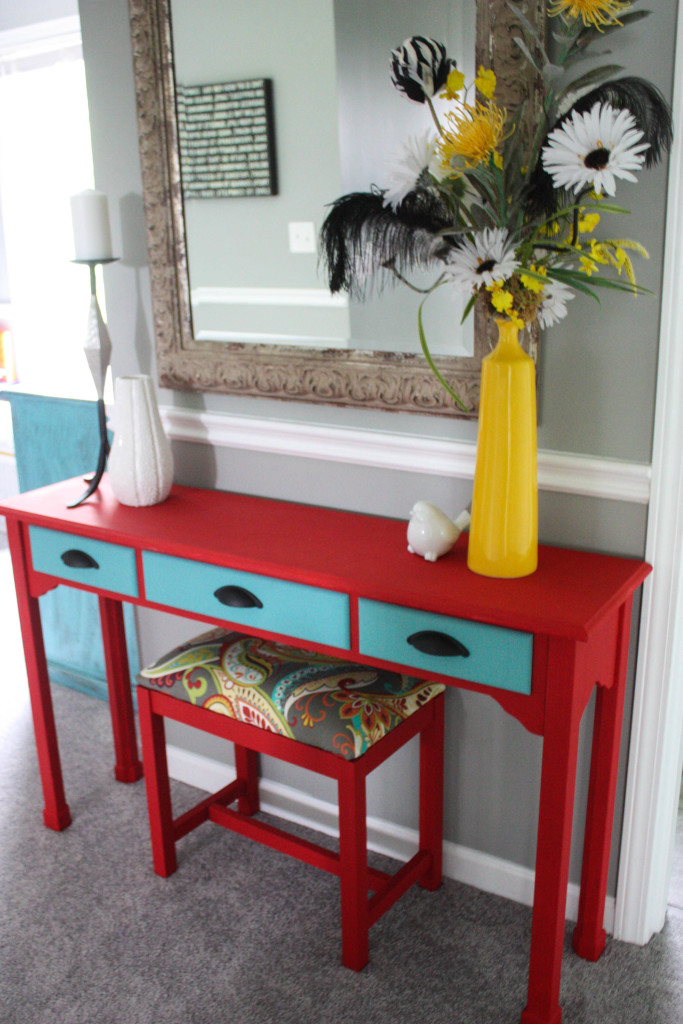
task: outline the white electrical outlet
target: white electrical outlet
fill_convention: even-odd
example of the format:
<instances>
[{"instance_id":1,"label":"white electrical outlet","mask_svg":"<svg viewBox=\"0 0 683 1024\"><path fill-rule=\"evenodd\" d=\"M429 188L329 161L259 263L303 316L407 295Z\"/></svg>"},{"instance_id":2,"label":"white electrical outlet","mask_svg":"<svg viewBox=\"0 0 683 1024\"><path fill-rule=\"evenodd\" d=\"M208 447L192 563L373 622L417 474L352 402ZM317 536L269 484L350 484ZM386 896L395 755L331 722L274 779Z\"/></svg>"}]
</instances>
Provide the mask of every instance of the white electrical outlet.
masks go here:
<instances>
[{"instance_id":1,"label":"white electrical outlet","mask_svg":"<svg viewBox=\"0 0 683 1024\"><path fill-rule=\"evenodd\" d=\"M291 253L316 253L316 239L315 226L313 222L289 222L289 247Z\"/></svg>"}]
</instances>

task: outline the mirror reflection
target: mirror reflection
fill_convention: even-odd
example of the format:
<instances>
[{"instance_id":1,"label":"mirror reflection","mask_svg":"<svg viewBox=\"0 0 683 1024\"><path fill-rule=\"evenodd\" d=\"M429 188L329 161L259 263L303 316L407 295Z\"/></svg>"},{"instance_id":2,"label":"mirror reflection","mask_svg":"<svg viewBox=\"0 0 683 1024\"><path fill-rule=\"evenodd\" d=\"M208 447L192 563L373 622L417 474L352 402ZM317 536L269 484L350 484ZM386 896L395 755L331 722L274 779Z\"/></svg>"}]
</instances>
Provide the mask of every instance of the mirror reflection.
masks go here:
<instances>
[{"instance_id":1,"label":"mirror reflection","mask_svg":"<svg viewBox=\"0 0 683 1024\"><path fill-rule=\"evenodd\" d=\"M183 201L194 337L198 340L393 352L416 352L419 347L416 322L418 297L405 288L391 289L360 304L328 291L317 251L317 236L328 203L344 193L384 184L390 164L406 137L423 134L431 127L425 107L407 102L391 85L389 52L406 37L418 33L442 40L467 75L473 64L476 5L448 0L431 0L420 8L403 0L291 0L286 4L265 0L171 0L175 82L180 91L196 86L272 82L272 160L276 194L195 197L185 185ZM472 318L460 328L461 300L443 288L430 300L427 327L433 352L445 355L472 355ZM246 147L263 151L262 109L247 89L248 101L230 107L228 134L246 136ZM189 183L187 160L182 170Z\"/></svg>"}]
</instances>

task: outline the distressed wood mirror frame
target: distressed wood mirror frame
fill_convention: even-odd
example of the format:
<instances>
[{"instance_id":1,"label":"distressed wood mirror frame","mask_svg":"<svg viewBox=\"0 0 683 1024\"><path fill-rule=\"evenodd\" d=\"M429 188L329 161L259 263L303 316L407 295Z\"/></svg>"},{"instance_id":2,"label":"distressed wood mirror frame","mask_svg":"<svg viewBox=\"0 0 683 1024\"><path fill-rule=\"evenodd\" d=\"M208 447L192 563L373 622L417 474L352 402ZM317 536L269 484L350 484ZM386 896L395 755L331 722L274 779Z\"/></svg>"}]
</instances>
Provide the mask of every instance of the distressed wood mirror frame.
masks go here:
<instances>
[{"instance_id":1,"label":"distressed wood mirror frame","mask_svg":"<svg viewBox=\"0 0 683 1024\"><path fill-rule=\"evenodd\" d=\"M491 332L496 330L480 312L476 312L473 357L439 357L438 368L467 404L468 412L460 412L431 373L421 353L398 353L333 350L199 341L193 338L175 107L175 89L169 0L129 0L144 201L149 257L159 385L178 390L224 393L405 412L476 418L478 411L481 360L491 346ZM519 34L516 9L535 26L545 28L546 0L476 0L476 64L492 67L499 81L498 100L511 112L530 94L538 104L541 91L513 38ZM537 350L537 331L527 331L524 343L535 359ZM534 124L534 104L528 104L529 124Z\"/></svg>"}]
</instances>

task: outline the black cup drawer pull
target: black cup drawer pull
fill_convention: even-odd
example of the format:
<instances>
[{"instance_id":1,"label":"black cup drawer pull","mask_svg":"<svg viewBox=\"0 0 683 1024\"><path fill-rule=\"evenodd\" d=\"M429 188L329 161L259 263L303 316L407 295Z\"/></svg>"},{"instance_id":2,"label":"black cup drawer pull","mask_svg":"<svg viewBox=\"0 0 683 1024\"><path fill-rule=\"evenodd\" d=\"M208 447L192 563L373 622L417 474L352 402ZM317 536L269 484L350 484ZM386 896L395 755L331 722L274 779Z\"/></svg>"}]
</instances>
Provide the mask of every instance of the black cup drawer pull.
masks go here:
<instances>
[{"instance_id":1,"label":"black cup drawer pull","mask_svg":"<svg viewBox=\"0 0 683 1024\"><path fill-rule=\"evenodd\" d=\"M407 642L423 653L430 655L442 657L469 657L470 652L461 642L447 634L437 631L428 630L416 632L407 638Z\"/></svg>"},{"instance_id":2,"label":"black cup drawer pull","mask_svg":"<svg viewBox=\"0 0 683 1024\"><path fill-rule=\"evenodd\" d=\"M260 599L248 590L242 587L233 585L227 585L217 589L213 594L219 602L229 607L238 608L248 608L250 607L263 608L263 604Z\"/></svg>"},{"instance_id":3,"label":"black cup drawer pull","mask_svg":"<svg viewBox=\"0 0 683 1024\"><path fill-rule=\"evenodd\" d=\"M61 558L62 562L68 567L82 569L100 569L99 564L94 558L84 551L77 549L70 549L62 553Z\"/></svg>"}]
</instances>

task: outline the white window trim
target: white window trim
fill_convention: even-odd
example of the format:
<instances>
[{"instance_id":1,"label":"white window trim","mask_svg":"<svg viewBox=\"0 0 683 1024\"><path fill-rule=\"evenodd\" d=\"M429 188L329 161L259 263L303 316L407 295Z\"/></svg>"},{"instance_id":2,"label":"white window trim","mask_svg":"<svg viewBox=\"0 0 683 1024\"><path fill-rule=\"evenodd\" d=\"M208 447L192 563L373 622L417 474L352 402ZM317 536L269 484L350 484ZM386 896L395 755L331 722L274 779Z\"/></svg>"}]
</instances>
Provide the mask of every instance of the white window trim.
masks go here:
<instances>
[{"instance_id":1,"label":"white window trim","mask_svg":"<svg viewBox=\"0 0 683 1024\"><path fill-rule=\"evenodd\" d=\"M679 288L683 269L683 140L679 131L675 131L669 170L665 256L652 470L652 490L645 557L655 568L644 589L617 894L614 937L644 945L664 925L671 875L683 752L683 604L683 449L679 441L683 434L683 408L680 397L683 386L683 299ZM674 85L673 118L675 126L683 125L683 17L679 8Z\"/></svg>"}]
</instances>

